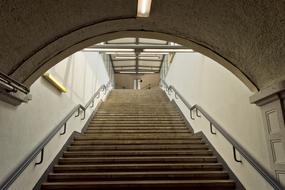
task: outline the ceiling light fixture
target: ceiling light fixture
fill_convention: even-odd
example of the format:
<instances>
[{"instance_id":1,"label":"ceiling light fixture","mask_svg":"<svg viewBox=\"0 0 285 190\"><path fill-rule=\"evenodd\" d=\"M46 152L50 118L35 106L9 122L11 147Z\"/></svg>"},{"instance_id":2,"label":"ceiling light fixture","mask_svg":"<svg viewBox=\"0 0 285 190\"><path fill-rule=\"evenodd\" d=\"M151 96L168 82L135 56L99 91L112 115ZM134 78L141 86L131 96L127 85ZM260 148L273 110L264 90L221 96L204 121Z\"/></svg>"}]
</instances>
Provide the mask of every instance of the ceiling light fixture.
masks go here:
<instances>
[{"instance_id":1,"label":"ceiling light fixture","mask_svg":"<svg viewBox=\"0 0 285 190\"><path fill-rule=\"evenodd\" d=\"M126 72L123 71L120 71L121 74L133 74L137 72L124 71Z\"/></svg>"},{"instance_id":2,"label":"ceiling light fixture","mask_svg":"<svg viewBox=\"0 0 285 190\"><path fill-rule=\"evenodd\" d=\"M113 55L135 55L135 53L133 52L105 52L106 54Z\"/></svg>"},{"instance_id":3,"label":"ceiling light fixture","mask_svg":"<svg viewBox=\"0 0 285 190\"><path fill-rule=\"evenodd\" d=\"M195 52L191 49L144 49L143 52L184 52L182 53Z\"/></svg>"},{"instance_id":4,"label":"ceiling light fixture","mask_svg":"<svg viewBox=\"0 0 285 190\"><path fill-rule=\"evenodd\" d=\"M138 0L137 13L137 17L149 17L150 13L151 5L152 0Z\"/></svg>"},{"instance_id":5,"label":"ceiling light fixture","mask_svg":"<svg viewBox=\"0 0 285 190\"><path fill-rule=\"evenodd\" d=\"M156 72L152 72L146 71L144 72L139 72L137 73L144 74L152 74Z\"/></svg>"},{"instance_id":6,"label":"ceiling light fixture","mask_svg":"<svg viewBox=\"0 0 285 190\"><path fill-rule=\"evenodd\" d=\"M140 55L166 55L170 53L167 52L141 52Z\"/></svg>"},{"instance_id":7,"label":"ceiling light fixture","mask_svg":"<svg viewBox=\"0 0 285 190\"><path fill-rule=\"evenodd\" d=\"M158 56L139 56L138 59L152 60L160 60L160 57Z\"/></svg>"},{"instance_id":8,"label":"ceiling light fixture","mask_svg":"<svg viewBox=\"0 0 285 190\"><path fill-rule=\"evenodd\" d=\"M136 59L136 57L134 56L115 56L115 59Z\"/></svg>"},{"instance_id":9,"label":"ceiling light fixture","mask_svg":"<svg viewBox=\"0 0 285 190\"><path fill-rule=\"evenodd\" d=\"M112 48L114 49L110 48L86 48L82 50L86 51L90 51L103 52L134 52L134 49L124 49L116 48L118 49Z\"/></svg>"}]
</instances>

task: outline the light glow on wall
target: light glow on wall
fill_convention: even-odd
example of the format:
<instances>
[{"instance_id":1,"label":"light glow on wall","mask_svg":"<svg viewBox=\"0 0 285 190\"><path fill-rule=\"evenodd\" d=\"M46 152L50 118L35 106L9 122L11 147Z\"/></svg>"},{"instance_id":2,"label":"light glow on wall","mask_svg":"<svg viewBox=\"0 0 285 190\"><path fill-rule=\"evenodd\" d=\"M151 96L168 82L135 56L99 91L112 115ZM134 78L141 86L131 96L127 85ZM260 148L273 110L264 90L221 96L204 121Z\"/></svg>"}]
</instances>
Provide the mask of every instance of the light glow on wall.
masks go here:
<instances>
[{"instance_id":1,"label":"light glow on wall","mask_svg":"<svg viewBox=\"0 0 285 190\"><path fill-rule=\"evenodd\" d=\"M68 92L67 91L67 88L64 86L56 79L50 74L49 73L45 73L43 76L48 82L61 92L64 93Z\"/></svg>"}]
</instances>

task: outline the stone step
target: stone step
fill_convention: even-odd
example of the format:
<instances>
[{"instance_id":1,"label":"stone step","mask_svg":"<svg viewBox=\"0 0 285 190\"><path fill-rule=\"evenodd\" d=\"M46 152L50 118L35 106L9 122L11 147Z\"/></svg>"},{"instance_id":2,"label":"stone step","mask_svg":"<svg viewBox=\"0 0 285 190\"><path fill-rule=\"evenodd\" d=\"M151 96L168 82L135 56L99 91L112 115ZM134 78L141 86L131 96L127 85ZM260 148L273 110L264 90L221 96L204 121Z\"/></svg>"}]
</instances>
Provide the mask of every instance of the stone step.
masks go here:
<instances>
[{"instance_id":1,"label":"stone step","mask_svg":"<svg viewBox=\"0 0 285 190\"><path fill-rule=\"evenodd\" d=\"M110 133L112 134L94 134L82 135L74 138L74 140L96 140L103 139L122 140L127 140L131 139L136 140L144 140L161 139L165 139L174 140L172 139L179 140L200 140L203 138L194 136L193 135L192 133L171 133L159 134L161 133L145 134L138 133L130 134L116 134Z\"/></svg>"},{"instance_id":2,"label":"stone step","mask_svg":"<svg viewBox=\"0 0 285 190\"><path fill-rule=\"evenodd\" d=\"M91 127L96 126L111 126L116 127L114 126L125 127L129 127L127 126L136 127L142 127L146 126L155 127L180 127L184 126L186 129L186 124L180 123L182 124L168 123L163 124L157 123L132 123L134 124L130 123L129 124L123 123L111 124L105 123L99 124L100 123L96 124L92 124L88 125Z\"/></svg>"},{"instance_id":3,"label":"stone step","mask_svg":"<svg viewBox=\"0 0 285 190\"><path fill-rule=\"evenodd\" d=\"M160 117L145 117L141 118L137 117L132 117L128 118L124 117L125 118L119 117L114 117L116 118L108 117L97 117L93 118L92 122L94 121L98 122L96 121L181 121L181 117L174 117L172 118L164 117L158 118Z\"/></svg>"},{"instance_id":4,"label":"stone step","mask_svg":"<svg viewBox=\"0 0 285 190\"><path fill-rule=\"evenodd\" d=\"M155 117L172 117L176 116L174 117L180 116L180 113L176 112L178 113L132 113L134 112L130 113L123 113L119 112L113 113L112 112L108 113L104 112L98 112L100 111L96 112L96 116L106 116L106 115L114 117L112 116L122 116L120 117L125 116L123 117L128 116L142 116L146 117L144 116Z\"/></svg>"},{"instance_id":5,"label":"stone step","mask_svg":"<svg viewBox=\"0 0 285 190\"><path fill-rule=\"evenodd\" d=\"M84 146L68 146L67 150L72 151L82 151L109 150L186 150L200 150L205 149L203 150L208 150L208 145L204 144L195 144L187 145L189 144L173 145L172 144L166 145L152 144L136 145L132 145L126 144L128 145L108 145Z\"/></svg>"},{"instance_id":6,"label":"stone step","mask_svg":"<svg viewBox=\"0 0 285 190\"><path fill-rule=\"evenodd\" d=\"M179 134L190 133L190 131L186 129L187 130L150 130L152 129L146 130L128 130L130 129L124 130L120 129L120 130L101 130L94 129L90 130L91 129L84 131L84 134L114 134L112 135L121 134L130 134L130 135L138 133L141 134L161 134L161 135L170 133L173 134Z\"/></svg>"},{"instance_id":7,"label":"stone step","mask_svg":"<svg viewBox=\"0 0 285 190\"><path fill-rule=\"evenodd\" d=\"M138 145L157 144L161 145L166 144L189 144L200 144L204 143L203 141L199 140L160 140L156 139L158 140L98 140L80 141L75 141L70 144L75 145L114 145L125 145L123 144L130 145Z\"/></svg>"},{"instance_id":8,"label":"stone step","mask_svg":"<svg viewBox=\"0 0 285 190\"><path fill-rule=\"evenodd\" d=\"M70 189L92 190L105 189L117 189L124 190L128 189L147 190L153 189L160 190L164 190L175 189L179 188L179 190L198 190L203 189L203 190L207 189L216 190L227 190L235 188L235 184L233 180L142 180L140 181L111 181L89 182L58 182L48 183L50 182L43 183L42 188L44 190Z\"/></svg>"},{"instance_id":9,"label":"stone step","mask_svg":"<svg viewBox=\"0 0 285 190\"><path fill-rule=\"evenodd\" d=\"M150 115L152 114L148 115L129 115L117 114L119 115L111 114L98 114L97 116L97 112L94 118L95 119L99 118L106 119L113 119L111 118L118 119L127 119L125 120L134 119L173 119L173 118L177 119L181 119L181 116L176 114L177 115Z\"/></svg>"},{"instance_id":10,"label":"stone step","mask_svg":"<svg viewBox=\"0 0 285 190\"><path fill-rule=\"evenodd\" d=\"M188 132L191 130L184 126L180 127L170 126L172 127L157 127L153 128L149 127L135 127L137 126L132 127L130 126L126 127L106 126L102 127L96 126L91 126L93 127L89 127L85 130L87 131L98 130L96 131L104 130L108 131L109 130L117 130L121 131L128 130L138 131L138 132L142 130L145 131L145 130L150 131L154 130L156 131L160 130L159 131L171 130L169 131L183 130L187 130Z\"/></svg>"},{"instance_id":11,"label":"stone step","mask_svg":"<svg viewBox=\"0 0 285 190\"><path fill-rule=\"evenodd\" d=\"M174 120L174 121L171 120L165 121L166 120L162 121L148 120L142 121L136 120L130 121L124 120L126 121L121 121L117 120L113 121L114 120L98 121L99 120L95 121L93 119L90 123L91 125L95 124L93 125L100 124L116 124L114 125L119 124L185 124L185 122L181 120L181 121Z\"/></svg>"},{"instance_id":12,"label":"stone step","mask_svg":"<svg viewBox=\"0 0 285 190\"><path fill-rule=\"evenodd\" d=\"M65 151L63 155L63 157L71 157L75 158L82 157L88 157L117 156L184 156L212 156L213 154L212 150L140 150L136 151L130 150L111 150L101 151L98 150L94 151Z\"/></svg>"},{"instance_id":13,"label":"stone step","mask_svg":"<svg viewBox=\"0 0 285 190\"><path fill-rule=\"evenodd\" d=\"M160 171L158 172L107 172L85 173L50 173L48 177L48 181L100 181L104 180L108 181L129 180L143 180L141 179L148 180L157 180L162 179L167 180L171 180L176 179L174 180L189 179L194 180L198 179L202 180L213 179L228 179L228 173L224 171Z\"/></svg>"},{"instance_id":14,"label":"stone step","mask_svg":"<svg viewBox=\"0 0 285 190\"><path fill-rule=\"evenodd\" d=\"M222 165L219 163L152 163L144 164L146 163L141 164L141 163L132 164L126 163L128 164L103 164L81 165L55 165L54 168L54 172L56 173L77 172L90 172L111 171L163 171L217 171L222 170Z\"/></svg>"},{"instance_id":15,"label":"stone step","mask_svg":"<svg viewBox=\"0 0 285 190\"><path fill-rule=\"evenodd\" d=\"M72 164L76 164L80 165L85 164L110 163L116 164L125 163L203 163L201 162L208 163L215 163L217 162L217 158L213 156L203 156L205 157L197 156L160 156L140 157L121 157L117 156L115 157L109 157L89 158L60 158L59 160L59 164L64 165Z\"/></svg>"}]
</instances>

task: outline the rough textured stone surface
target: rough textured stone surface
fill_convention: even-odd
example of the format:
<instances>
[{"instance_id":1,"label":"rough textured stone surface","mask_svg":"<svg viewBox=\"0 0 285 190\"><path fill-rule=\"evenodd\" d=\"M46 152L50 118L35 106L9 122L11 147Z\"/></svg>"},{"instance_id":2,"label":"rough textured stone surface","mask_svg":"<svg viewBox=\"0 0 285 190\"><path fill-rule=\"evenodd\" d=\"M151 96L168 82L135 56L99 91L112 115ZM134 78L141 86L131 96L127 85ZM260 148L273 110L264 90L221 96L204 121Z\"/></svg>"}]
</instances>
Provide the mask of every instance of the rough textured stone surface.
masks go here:
<instances>
[{"instance_id":1,"label":"rough textured stone surface","mask_svg":"<svg viewBox=\"0 0 285 190\"><path fill-rule=\"evenodd\" d=\"M213 51L230 62L249 78L258 88L262 88L272 83L285 78L285 50L285 0L260 0L256 1L248 0L231 1L227 0L205 0L201 1L189 0L153 0L151 15L148 19L136 19L136 0L86 0L82 1L74 0L36 0L1 0L0 5L0 71L4 72L20 82L24 82L29 85L42 73L60 60L74 52L76 45L82 47L86 40L103 35L119 31L152 31L177 36L191 41Z\"/></svg>"}]
</instances>

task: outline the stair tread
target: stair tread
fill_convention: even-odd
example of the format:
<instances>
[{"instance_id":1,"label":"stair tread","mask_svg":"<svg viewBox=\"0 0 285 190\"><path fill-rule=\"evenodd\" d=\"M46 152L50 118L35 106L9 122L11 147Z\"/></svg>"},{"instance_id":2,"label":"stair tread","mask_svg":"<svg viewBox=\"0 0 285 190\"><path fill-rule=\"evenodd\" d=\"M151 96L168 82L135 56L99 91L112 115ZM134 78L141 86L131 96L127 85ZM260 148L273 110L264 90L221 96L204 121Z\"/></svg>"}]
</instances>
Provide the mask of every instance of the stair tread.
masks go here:
<instances>
[{"instance_id":1,"label":"stair tread","mask_svg":"<svg viewBox=\"0 0 285 190\"><path fill-rule=\"evenodd\" d=\"M142 186L149 187L159 187L163 186L169 188L170 186L178 188L180 186L186 186L204 187L202 186L211 187L217 187L221 186L234 187L236 183L232 180L228 179L218 179L212 180L206 179L208 180L143 180L121 181L91 181L93 182L88 181L84 182L80 181L76 182L47 182L43 183L43 186L65 186L67 189L68 187L75 188L84 188L84 186L91 187L95 189L103 186L116 188L123 187L129 188L132 187L136 187L139 185L140 189Z\"/></svg>"},{"instance_id":2,"label":"stair tread","mask_svg":"<svg viewBox=\"0 0 285 190\"><path fill-rule=\"evenodd\" d=\"M76 183L82 183L82 184L86 183L86 184L88 183L93 184L91 183L98 184L108 184L112 183L116 184L131 183L129 184L135 183L133 184L142 183L154 183L152 184L166 183L170 184L175 183L195 183L199 182L206 183L226 182L230 182L234 183L234 181L229 179L227 180L170 180L172 181L166 180L147 180L129 181L121 181L103 182L105 181L99 182L51 182L54 183L59 183L57 184L63 183L61 184L67 183L71 183L69 184ZM49 183L45 183L43 184L47 184Z\"/></svg>"},{"instance_id":3,"label":"stair tread","mask_svg":"<svg viewBox=\"0 0 285 190\"><path fill-rule=\"evenodd\" d=\"M141 171L123 172L98 172L82 173L78 172L74 173L56 173L52 172L48 175L56 175L60 176L65 175L82 175L86 176L91 175L128 175L143 175L141 174L148 175L153 175L158 174L156 175L163 174L218 174L223 173L221 174L226 174L229 172L221 170L219 171Z\"/></svg>"}]
</instances>

